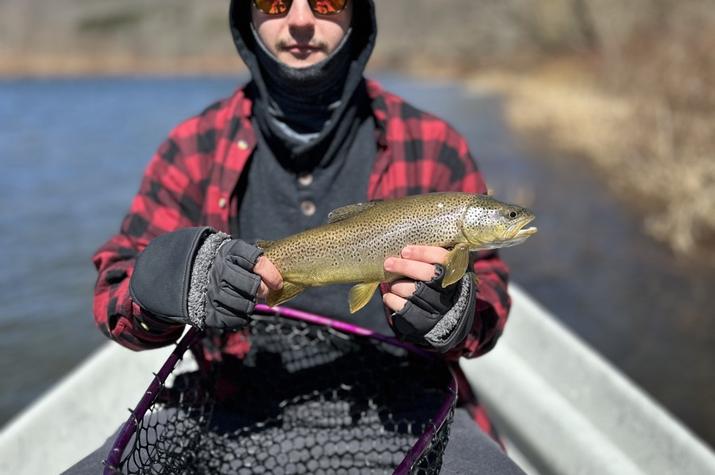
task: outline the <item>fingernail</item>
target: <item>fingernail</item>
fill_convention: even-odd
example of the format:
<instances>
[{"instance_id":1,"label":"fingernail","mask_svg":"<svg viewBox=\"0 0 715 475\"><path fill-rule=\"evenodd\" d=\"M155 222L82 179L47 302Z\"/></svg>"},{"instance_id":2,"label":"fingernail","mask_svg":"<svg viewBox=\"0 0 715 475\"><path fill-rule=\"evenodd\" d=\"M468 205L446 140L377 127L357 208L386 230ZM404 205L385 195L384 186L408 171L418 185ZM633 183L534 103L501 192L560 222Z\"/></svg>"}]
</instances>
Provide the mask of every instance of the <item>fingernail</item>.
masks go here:
<instances>
[{"instance_id":1,"label":"fingernail","mask_svg":"<svg viewBox=\"0 0 715 475\"><path fill-rule=\"evenodd\" d=\"M412 255L413 248L410 246L408 246L404 248L401 253L402 257L408 258L409 257Z\"/></svg>"}]
</instances>

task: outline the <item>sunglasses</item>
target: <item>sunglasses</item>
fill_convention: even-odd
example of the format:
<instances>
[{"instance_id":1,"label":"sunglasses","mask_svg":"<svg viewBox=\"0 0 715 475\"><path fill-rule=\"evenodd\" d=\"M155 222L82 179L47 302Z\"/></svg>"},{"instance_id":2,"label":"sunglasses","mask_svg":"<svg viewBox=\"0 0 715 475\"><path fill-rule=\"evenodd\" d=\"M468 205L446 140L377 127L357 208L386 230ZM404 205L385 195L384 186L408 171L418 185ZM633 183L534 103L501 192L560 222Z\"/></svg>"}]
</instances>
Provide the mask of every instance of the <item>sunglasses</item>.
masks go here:
<instances>
[{"instance_id":1,"label":"sunglasses","mask_svg":"<svg viewBox=\"0 0 715 475\"><path fill-rule=\"evenodd\" d=\"M308 0L309 6L314 14L323 15L334 15L343 11L346 7L348 0ZM292 6L293 0L253 0L255 7L264 14L275 16L284 14L288 12Z\"/></svg>"}]
</instances>

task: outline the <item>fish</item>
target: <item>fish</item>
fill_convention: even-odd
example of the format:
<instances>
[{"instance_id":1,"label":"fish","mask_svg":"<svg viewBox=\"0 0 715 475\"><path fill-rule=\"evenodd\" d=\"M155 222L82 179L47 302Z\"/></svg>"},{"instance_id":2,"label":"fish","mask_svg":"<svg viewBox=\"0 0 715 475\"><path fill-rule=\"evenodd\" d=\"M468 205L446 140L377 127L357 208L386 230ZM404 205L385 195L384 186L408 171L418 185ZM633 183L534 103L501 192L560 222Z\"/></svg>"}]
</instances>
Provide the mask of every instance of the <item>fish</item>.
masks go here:
<instances>
[{"instance_id":1,"label":"fish","mask_svg":"<svg viewBox=\"0 0 715 475\"><path fill-rule=\"evenodd\" d=\"M275 266L283 278L283 288L268 292L266 303L271 306L280 305L299 295L305 288L339 284L354 284L349 293L349 312L354 313L367 304L381 283L396 280L402 276L384 271L384 260L391 256L398 257L405 246L412 245L438 246L449 250L444 266L445 274L442 286L447 287L462 279L468 268L470 252L514 246L523 242L538 231L536 227L524 227L536 217L530 210L517 205L505 203L487 195L458 192L437 192L379 201L372 201L348 205L334 210L328 214L328 223L275 241L257 241L257 245Z\"/></svg>"}]
</instances>

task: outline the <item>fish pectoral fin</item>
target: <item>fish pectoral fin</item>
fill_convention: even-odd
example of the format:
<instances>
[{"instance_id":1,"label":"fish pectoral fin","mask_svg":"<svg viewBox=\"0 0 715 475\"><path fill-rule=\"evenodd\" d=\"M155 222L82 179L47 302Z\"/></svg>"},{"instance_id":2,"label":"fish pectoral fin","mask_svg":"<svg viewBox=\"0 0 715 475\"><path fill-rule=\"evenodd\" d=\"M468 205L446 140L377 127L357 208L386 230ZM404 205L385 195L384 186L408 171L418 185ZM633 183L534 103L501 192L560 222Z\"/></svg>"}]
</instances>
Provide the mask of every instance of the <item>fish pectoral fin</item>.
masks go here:
<instances>
[{"instance_id":1,"label":"fish pectoral fin","mask_svg":"<svg viewBox=\"0 0 715 475\"><path fill-rule=\"evenodd\" d=\"M338 208L331 211L328 216L328 223L333 223L347 219L357 215L377 204L380 201L372 201L368 202L365 202L353 204Z\"/></svg>"},{"instance_id":2,"label":"fish pectoral fin","mask_svg":"<svg viewBox=\"0 0 715 475\"><path fill-rule=\"evenodd\" d=\"M446 287L455 283L463 277L467 269L469 261L469 248L467 244L458 244L447 254L445 265L445 275L441 286Z\"/></svg>"},{"instance_id":3,"label":"fish pectoral fin","mask_svg":"<svg viewBox=\"0 0 715 475\"><path fill-rule=\"evenodd\" d=\"M350 289L349 296L349 302L350 312L354 313L361 309L368 303L379 286L380 282L369 282L365 283L361 283L354 286Z\"/></svg>"},{"instance_id":4,"label":"fish pectoral fin","mask_svg":"<svg viewBox=\"0 0 715 475\"><path fill-rule=\"evenodd\" d=\"M305 288L290 282L284 282L283 287L279 290L270 290L266 299L267 305L272 306L279 305L299 295Z\"/></svg>"}]
</instances>

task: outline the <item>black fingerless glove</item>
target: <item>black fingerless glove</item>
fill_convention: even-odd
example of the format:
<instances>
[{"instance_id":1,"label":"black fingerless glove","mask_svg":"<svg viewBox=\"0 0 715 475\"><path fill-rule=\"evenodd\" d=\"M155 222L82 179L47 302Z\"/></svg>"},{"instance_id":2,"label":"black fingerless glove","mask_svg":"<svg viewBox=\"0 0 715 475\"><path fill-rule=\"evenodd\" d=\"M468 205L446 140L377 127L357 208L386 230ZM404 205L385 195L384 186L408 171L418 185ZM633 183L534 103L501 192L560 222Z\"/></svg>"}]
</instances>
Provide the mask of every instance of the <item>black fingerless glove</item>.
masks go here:
<instances>
[{"instance_id":1,"label":"black fingerless glove","mask_svg":"<svg viewBox=\"0 0 715 475\"><path fill-rule=\"evenodd\" d=\"M458 345L466 338L473 323L476 299L476 286L473 274L469 272L458 282L443 289L442 284L444 276L444 270L442 266L437 265L437 274L430 282L417 282L415 292L408 298L404 307L400 311L393 313L393 330L398 337L421 346L425 346L440 352L446 352Z\"/></svg>"},{"instance_id":2,"label":"black fingerless glove","mask_svg":"<svg viewBox=\"0 0 715 475\"><path fill-rule=\"evenodd\" d=\"M205 326L215 328L236 329L244 326L250 321L249 316L253 313L256 303L256 295L262 279L252 271L263 251L255 246L238 239L233 239L222 244L214 260L209 275L205 305Z\"/></svg>"},{"instance_id":3,"label":"black fingerless glove","mask_svg":"<svg viewBox=\"0 0 715 475\"><path fill-rule=\"evenodd\" d=\"M134 301L156 317L171 323L182 324L188 323L201 328L237 329L246 325L255 307L256 295L261 279L251 271L262 252L259 248L207 227L183 229L162 235L154 239L138 257L130 283L130 292Z\"/></svg>"}]
</instances>

